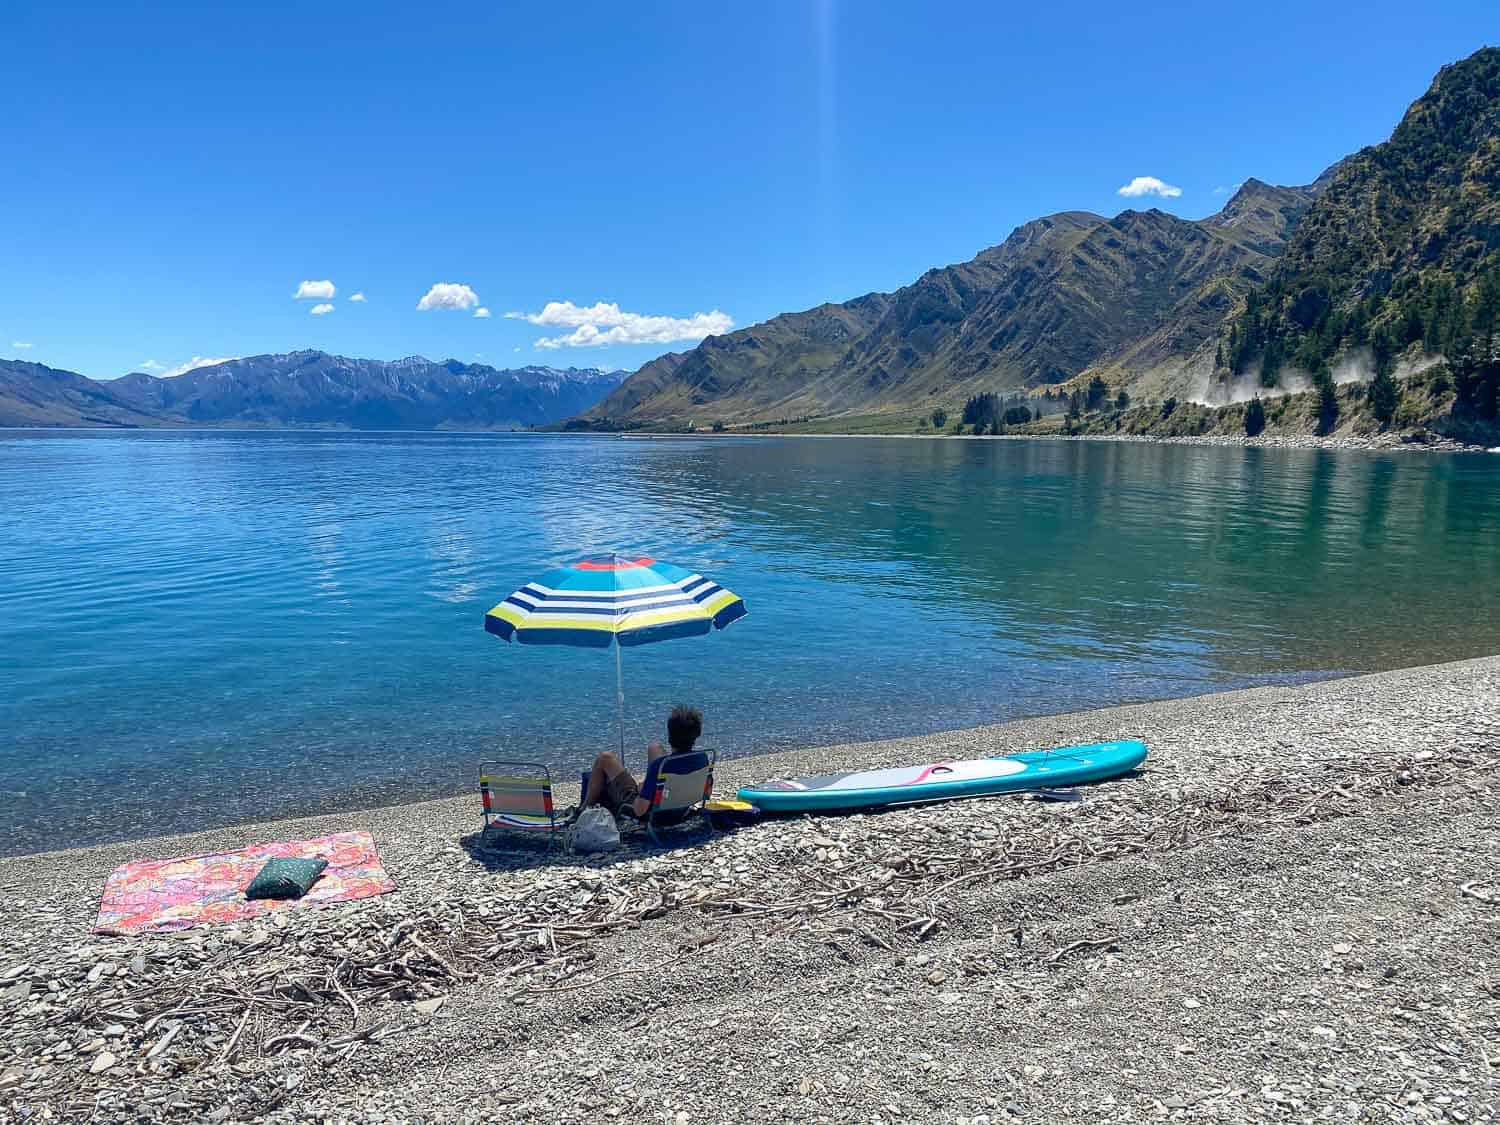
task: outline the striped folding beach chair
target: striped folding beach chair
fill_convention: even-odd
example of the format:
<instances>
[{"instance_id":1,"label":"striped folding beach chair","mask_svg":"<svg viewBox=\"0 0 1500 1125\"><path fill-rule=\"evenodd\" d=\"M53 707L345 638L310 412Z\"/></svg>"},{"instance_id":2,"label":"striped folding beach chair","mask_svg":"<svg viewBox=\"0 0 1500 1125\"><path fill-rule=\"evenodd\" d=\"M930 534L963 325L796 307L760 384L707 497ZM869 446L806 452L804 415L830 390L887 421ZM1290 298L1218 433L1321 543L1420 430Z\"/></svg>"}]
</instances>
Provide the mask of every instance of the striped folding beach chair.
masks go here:
<instances>
[{"instance_id":1,"label":"striped folding beach chair","mask_svg":"<svg viewBox=\"0 0 1500 1125\"><path fill-rule=\"evenodd\" d=\"M639 820L646 828L653 841L660 842L655 829L682 824L711 797L717 754L713 749L696 749L688 752L673 752L654 759L647 768L646 775L640 785L640 797L648 802L649 808ZM586 797L589 771L581 773L582 794L580 802Z\"/></svg>"},{"instance_id":2,"label":"striped folding beach chair","mask_svg":"<svg viewBox=\"0 0 1500 1125\"><path fill-rule=\"evenodd\" d=\"M717 754L713 749L695 750L686 752L675 752L656 759L648 769L646 782L642 786L642 796L649 801L651 806L643 820L649 834L657 843L656 828L681 824L711 798Z\"/></svg>"},{"instance_id":3,"label":"striped folding beach chair","mask_svg":"<svg viewBox=\"0 0 1500 1125\"><path fill-rule=\"evenodd\" d=\"M564 824L557 816L553 802L551 772L543 764L517 761L495 761L480 763L480 791L486 836L492 829L507 830L546 835L549 841L560 839Z\"/></svg>"}]
</instances>

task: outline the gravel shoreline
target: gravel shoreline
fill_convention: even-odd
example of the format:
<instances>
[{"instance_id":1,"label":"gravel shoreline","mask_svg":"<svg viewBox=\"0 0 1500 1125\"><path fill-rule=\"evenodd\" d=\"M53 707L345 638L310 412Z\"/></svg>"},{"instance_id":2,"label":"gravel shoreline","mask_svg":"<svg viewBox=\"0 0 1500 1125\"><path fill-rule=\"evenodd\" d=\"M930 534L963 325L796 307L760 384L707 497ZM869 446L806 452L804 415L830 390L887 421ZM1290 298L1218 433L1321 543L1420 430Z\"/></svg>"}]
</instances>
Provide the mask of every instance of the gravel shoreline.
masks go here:
<instances>
[{"instance_id":1,"label":"gravel shoreline","mask_svg":"<svg viewBox=\"0 0 1500 1125\"><path fill-rule=\"evenodd\" d=\"M1378 452L1475 453L1497 453L1500 449L1431 434L1419 440L1408 440L1404 432L1388 432L1364 435L1262 434L1252 437L1242 434L1169 435L1110 433L1063 434L1059 433L965 434L912 433L902 434L783 433L772 431L745 433L736 431L724 437L872 438L910 440L1018 441L1032 440L1211 446L1252 448ZM688 434L653 434L642 431L620 435L627 438L656 438L721 436L700 433Z\"/></svg>"},{"instance_id":2,"label":"gravel shoreline","mask_svg":"<svg viewBox=\"0 0 1500 1125\"><path fill-rule=\"evenodd\" d=\"M667 1121L1053 1122L1191 1120L1500 1121L1500 656L1292 687L1272 687L1021 721L945 734L736 760L721 767L719 791L773 774L988 754L1114 737L1144 737L1152 753L1139 776L1087 788L1075 803L1001 797L869 814L770 821L730 835L683 832L664 850L641 845L591 860L527 847L485 851L476 839L477 799L467 797L0 860L0 1120ZM120 862L356 828L371 830L400 891L374 900L167 937L105 938L88 933L104 876Z\"/></svg>"}]
</instances>

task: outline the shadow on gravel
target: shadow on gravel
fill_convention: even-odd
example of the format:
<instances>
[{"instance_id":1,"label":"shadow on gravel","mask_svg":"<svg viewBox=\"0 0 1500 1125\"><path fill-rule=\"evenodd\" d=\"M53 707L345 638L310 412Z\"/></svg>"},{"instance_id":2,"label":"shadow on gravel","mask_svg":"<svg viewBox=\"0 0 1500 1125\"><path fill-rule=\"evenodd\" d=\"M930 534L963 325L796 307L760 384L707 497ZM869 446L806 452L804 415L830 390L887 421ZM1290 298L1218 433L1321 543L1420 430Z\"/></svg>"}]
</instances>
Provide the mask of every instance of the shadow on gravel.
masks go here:
<instances>
[{"instance_id":1,"label":"shadow on gravel","mask_svg":"<svg viewBox=\"0 0 1500 1125\"><path fill-rule=\"evenodd\" d=\"M460 837L458 842L473 862L494 873L551 867L556 868L596 869L610 867L618 863L644 857L684 851L705 844L717 834L701 817L696 819L678 828L658 829L660 843L653 842L643 828L632 826L621 827L621 847L612 852L584 854L571 852L566 846L518 833L511 834L474 832Z\"/></svg>"}]
</instances>

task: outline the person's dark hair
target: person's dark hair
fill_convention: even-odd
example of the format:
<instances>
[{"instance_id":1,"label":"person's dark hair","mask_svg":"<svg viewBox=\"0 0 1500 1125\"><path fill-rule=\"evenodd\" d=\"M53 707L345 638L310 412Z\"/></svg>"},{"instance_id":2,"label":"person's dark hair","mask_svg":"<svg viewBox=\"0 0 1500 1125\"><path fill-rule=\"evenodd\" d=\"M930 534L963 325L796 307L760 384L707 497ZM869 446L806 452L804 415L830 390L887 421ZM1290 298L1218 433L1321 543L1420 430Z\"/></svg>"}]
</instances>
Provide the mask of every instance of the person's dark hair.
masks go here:
<instances>
[{"instance_id":1,"label":"person's dark hair","mask_svg":"<svg viewBox=\"0 0 1500 1125\"><path fill-rule=\"evenodd\" d=\"M669 745L674 751L683 752L690 751L702 732L702 714L698 709L686 706L678 706L671 713L667 721L667 733Z\"/></svg>"}]
</instances>

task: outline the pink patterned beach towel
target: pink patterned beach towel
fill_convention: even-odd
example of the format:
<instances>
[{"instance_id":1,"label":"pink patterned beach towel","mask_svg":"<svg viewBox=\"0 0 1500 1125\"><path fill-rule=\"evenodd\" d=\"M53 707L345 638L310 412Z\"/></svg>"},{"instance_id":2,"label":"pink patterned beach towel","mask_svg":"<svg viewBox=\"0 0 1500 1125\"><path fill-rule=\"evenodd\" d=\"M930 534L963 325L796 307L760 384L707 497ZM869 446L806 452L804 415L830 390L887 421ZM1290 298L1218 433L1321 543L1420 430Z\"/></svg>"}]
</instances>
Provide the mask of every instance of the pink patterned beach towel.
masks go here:
<instances>
[{"instance_id":1,"label":"pink patterned beach towel","mask_svg":"<svg viewBox=\"0 0 1500 1125\"><path fill-rule=\"evenodd\" d=\"M242 921L278 911L362 899L395 890L395 884L382 867L372 836L363 831L334 834L309 840L256 845L234 852L131 862L116 869L106 881L94 932L113 934L174 931L203 925ZM329 864L305 896L297 900L246 900L243 893L268 858L325 858Z\"/></svg>"}]
</instances>

